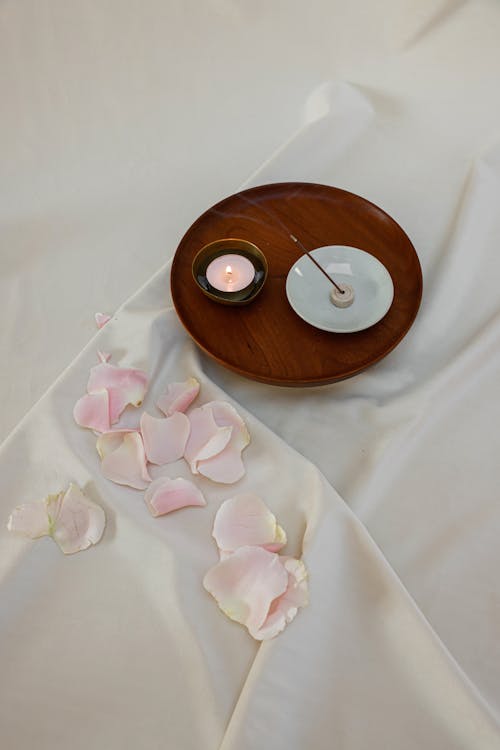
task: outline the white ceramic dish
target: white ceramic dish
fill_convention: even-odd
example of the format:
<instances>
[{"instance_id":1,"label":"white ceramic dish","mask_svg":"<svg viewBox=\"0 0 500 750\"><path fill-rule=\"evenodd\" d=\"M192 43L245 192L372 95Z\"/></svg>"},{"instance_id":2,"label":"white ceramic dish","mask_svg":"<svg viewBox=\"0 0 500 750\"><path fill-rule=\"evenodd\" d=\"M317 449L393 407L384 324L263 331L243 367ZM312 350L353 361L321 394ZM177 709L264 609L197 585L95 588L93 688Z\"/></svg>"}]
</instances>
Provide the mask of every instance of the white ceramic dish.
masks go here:
<instances>
[{"instance_id":1,"label":"white ceramic dish","mask_svg":"<svg viewBox=\"0 0 500 750\"><path fill-rule=\"evenodd\" d=\"M354 247L339 245L319 247L311 252L315 259L336 282L353 286L355 297L352 305L345 308L336 307L329 298L332 286L307 255L303 255L292 267L287 275L286 292L291 307L306 322L322 330L338 333L351 333L367 329L381 320L391 307L394 295L394 286L390 275L385 266L371 254Z\"/></svg>"}]
</instances>

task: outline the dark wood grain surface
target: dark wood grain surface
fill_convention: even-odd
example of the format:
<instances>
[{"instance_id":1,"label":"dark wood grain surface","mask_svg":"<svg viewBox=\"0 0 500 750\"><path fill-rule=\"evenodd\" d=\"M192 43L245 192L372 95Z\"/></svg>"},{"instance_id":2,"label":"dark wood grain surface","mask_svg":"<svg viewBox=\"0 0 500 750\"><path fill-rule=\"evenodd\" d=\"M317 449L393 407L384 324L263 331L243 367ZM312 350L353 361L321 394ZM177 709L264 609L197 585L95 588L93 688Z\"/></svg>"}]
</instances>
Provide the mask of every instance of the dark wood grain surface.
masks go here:
<instances>
[{"instance_id":1,"label":"dark wood grain surface","mask_svg":"<svg viewBox=\"0 0 500 750\"><path fill-rule=\"evenodd\" d=\"M415 249L402 228L386 213L370 202L354 194L330 186L293 182L259 186L234 195L215 205L198 218L182 238L174 258L171 273L171 288L174 305L181 321L196 343L221 364L242 375L259 381L286 386L300 386L326 384L355 375L387 355L402 339L415 319L422 296L422 273ZM394 301L387 315L376 325L362 332L347 334L328 333L312 327L295 314L287 301L285 286L287 274L302 252L287 235L287 230L297 236L308 250L327 245L351 245L372 253L387 267L393 279L395 290ZM259 297L247 307L226 307L207 298L195 285L191 269L193 258L201 247L211 241L226 237L246 239L258 245L266 256L269 266L268 279Z\"/></svg>"}]
</instances>

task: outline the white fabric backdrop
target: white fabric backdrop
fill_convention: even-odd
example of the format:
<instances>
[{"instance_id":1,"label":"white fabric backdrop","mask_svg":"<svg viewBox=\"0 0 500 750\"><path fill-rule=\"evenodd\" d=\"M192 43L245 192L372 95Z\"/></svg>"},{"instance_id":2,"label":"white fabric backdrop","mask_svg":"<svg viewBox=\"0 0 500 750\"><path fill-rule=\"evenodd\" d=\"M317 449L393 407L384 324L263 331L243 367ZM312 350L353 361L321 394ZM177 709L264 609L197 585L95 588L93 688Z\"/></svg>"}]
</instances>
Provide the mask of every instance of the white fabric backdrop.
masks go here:
<instances>
[{"instance_id":1,"label":"white fabric backdrop","mask_svg":"<svg viewBox=\"0 0 500 750\"><path fill-rule=\"evenodd\" d=\"M169 308L167 269L161 270L92 342L3 445L1 459L3 518L12 506L76 480L107 508L111 528L98 548L67 560L47 542L25 544L1 531L1 723L5 747L188 747L259 748L272 737L277 748L495 748L500 746L500 626L498 468L499 375L500 101L496 95L500 71L500 8L496 2L416 3L332 4L185 3L181 4L3 3L0 7L3 100L2 131L2 378L5 382L4 430L11 428L91 334L95 309L111 310L175 249L176 239L202 208L242 185L292 178L326 182L360 193L392 213L412 237L424 269L424 301L414 329L390 357L357 378L327 388L291 391L243 381L196 354ZM198 372L207 398L220 387L270 429L248 416L253 441L247 456L248 475L240 484L261 492L289 532L295 553L307 528L304 554L311 571L311 603L282 637L258 649L238 626L225 621L198 583L215 556L208 531L218 502L235 491L211 489L208 509L159 520L148 518L138 493L117 488L100 477L91 438L72 424L71 407L83 387L97 347L106 349L153 374L153 394L169 379ZM287 443L319 467L327 481Z\"/></svg>"}]
</instances>

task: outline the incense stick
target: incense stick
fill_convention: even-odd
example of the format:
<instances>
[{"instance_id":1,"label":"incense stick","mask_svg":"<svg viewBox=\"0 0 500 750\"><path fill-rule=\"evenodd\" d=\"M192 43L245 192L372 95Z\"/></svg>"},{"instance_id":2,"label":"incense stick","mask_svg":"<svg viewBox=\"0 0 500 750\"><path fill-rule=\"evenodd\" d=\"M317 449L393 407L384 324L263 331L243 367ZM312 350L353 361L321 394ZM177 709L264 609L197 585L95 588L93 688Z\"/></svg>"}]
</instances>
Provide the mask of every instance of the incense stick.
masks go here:
<instances>
[{"instance_id":1,"label":"incense stick","mask_svg":"<svg viewBox=\"0 0 500 750\"><path fill-rule=\"evenodd\" d=\"M276 222L284 229L288 235L303 251L325 276L340 294L344 294L344 290L340 287L320 264L316 260L308 250L304 246L300 240L292 234L291 234L286 226L274 212L263 206L258 202L252 200L247 196L239 192L237 195L248 203L268 214Z\"/></svg>"},{"instance_id":2,"label":"incense stick","mask_svg":"<svg viewBox=\"0 0 500 750\"><path fill-rule=\"evenodd\" d=\"M330 281L340 294L344 294L344 290L337 285L337 284L324 268L320 265L312 255L304 246L294 235L290 233L289 235L292 240L301 247L301 248L305 253L317 267L326 277Z\"/></svg>"}]
</instances>

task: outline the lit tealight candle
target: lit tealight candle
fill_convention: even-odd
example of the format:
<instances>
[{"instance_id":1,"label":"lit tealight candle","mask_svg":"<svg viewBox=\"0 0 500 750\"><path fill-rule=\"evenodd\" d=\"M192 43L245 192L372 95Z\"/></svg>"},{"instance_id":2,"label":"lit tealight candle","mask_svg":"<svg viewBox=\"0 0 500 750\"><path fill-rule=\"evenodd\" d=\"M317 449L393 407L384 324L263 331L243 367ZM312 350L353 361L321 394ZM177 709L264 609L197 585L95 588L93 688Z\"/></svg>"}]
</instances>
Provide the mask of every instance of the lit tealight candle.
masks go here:
<instances>
[{"instance_id":1,"label":"lit tealight candle","mask_svg":"<svg viewBox=\"0 0 500 750\"><path fill-rule=\"evenodd\" d=\"M254 279L255 275L255 267L249 259L241 255L235 254L227 254L216 257L207 267L206 272L206 277L210 285L215 289L225 292L236 292L241 290L250 285Z\"/></svg>"}]
</instances>

